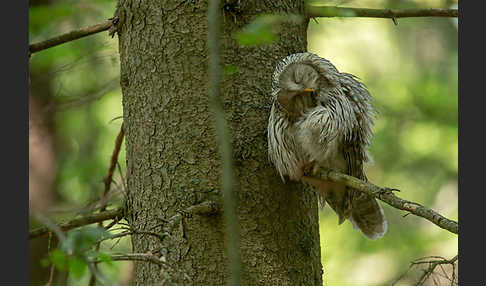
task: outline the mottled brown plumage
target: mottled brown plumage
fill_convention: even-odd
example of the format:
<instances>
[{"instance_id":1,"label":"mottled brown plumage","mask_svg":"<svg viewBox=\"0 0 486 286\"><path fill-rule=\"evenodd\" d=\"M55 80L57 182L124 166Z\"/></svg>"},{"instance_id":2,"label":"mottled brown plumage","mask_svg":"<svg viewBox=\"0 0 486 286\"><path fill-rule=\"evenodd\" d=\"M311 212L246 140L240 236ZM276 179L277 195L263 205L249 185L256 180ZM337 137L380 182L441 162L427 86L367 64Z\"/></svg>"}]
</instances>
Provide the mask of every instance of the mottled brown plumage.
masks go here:
<instances>
[{"instance_id":1,"label":"mottled brown plumage","mask_svg":"<svg viewBox=\"0 0 486 286\"><path fill-rule=\"evenodd\" d=\"M303 175L314 167L321 167L348 174L363 180L367 179L362 165L368 160L367 149L373 135L371 129L375 112L371 104L371 97L365 86L353 75L339 72L329 61L311 53L299 53L288 56L278 64L273 75L272 88L273 102L268 125L268 148L269 158L285 182L285 176L295 181L302 180L316 187L322 207L327 202L339 217L339 225L348 218L355 228L360 229L367 238L374 239L383 236L387 229L387 225L382 208L374 198L356 190L351 189L341 184L328 182Z\"/></svg>"}]
</instances>

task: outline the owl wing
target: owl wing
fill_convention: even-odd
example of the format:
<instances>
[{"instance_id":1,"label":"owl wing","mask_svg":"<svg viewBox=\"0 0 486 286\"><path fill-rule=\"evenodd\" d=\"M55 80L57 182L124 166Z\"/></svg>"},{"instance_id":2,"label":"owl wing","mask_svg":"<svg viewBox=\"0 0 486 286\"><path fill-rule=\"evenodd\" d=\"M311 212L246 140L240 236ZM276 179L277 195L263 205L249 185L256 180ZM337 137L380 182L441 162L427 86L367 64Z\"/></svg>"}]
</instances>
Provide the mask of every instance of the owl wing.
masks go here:
<instances>
[{"instance_id":1,"label":"owl wing","mask_svg":"<svg viewBox=\"0 0 486 286\"><path fill-rule=\"evenodd\" d=\"M373 135L371 129L373 122L376 113L371 105L371 97L365 86L354 76L349 74L342 74L341 83L344 93L352 103L354 113L356 117L356 123L351 129L349 136L346 136L343 145L343 152L348 168L348 174L362 180L367 181L363 165L368 159L366 150ZM349 219L355 228L360 229L364 235L373 240L384 235L387 229L387 224L383 210L376 200L376 199L362 192L348 188L347 190L350 196L351 212Z\"/></svg>"},{"instance_id":2,"label":"owl wing","mask_svg":"<svg viewBox=\"0 0 486 286\"><path fill-rule=\"evenodd\" d=\"M371 129L373 125L373 117L375 116L375 112L371 104L372 99L364 84L358 81L357 77L343 72L340 78L340 82L342 89L350 104L355 120L353 125L349 127L349 132L344 139L343 150L348 166L348 174L363 180L367 180L363 167L363 162L367 162L368 158L366 150L373 135Z\"/></svg>"},{"instance_id":3,"label":"owl wing","mask_svg":"<svg viewBox=\"0 0 486 286\"><path fill-rule=\"evenodd\" d=\"M370 143L370 139L372 138L373 134L371 129L374 124L374 119L377 113L372 105L372 98L365 85L358 80L360 79L353 75L345 73L341 73L340 82L343 91L345 95L350 102L356 119L356 122L351 130L349 141L358 143L360 146L360 156L364 161L368 160L366 149Z\"/></svg>"}]
</instances>

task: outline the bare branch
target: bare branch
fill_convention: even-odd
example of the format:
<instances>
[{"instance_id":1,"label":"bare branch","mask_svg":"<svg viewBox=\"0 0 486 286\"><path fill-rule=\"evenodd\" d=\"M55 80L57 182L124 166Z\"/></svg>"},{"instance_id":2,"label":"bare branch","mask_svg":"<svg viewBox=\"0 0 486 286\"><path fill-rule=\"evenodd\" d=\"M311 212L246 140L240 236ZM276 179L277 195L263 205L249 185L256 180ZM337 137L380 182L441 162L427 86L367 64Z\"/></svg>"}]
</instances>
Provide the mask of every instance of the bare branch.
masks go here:
<instances>
[{"instance_id":1,"label":"bare branch","mask_svg":"<svg viewBox=\"0 0 486 286\"><path fill-rule=\"evenodd\" d=\"M445 275L444 277L453 283L454 283L454 277L456 277L452 273L453 279L450 279L445 273L443 267L442 269L442 265L447 264L448 264L452 265L453 269L452 269L454 274L455 269L454 263L458 260L458 255L455 256L455 257L449 260L442 258L434 260L424 261L418 261L412 262L410 267L421 264L428 264L428 267L425 269L415 285L418 286L424 285L424 284L428 278L432 275L437 267L440 266Z\"/></svg>"},{"instance_id":2,"label":"bare branch","mask_svg":"<svg viewBox=\"0 0 486 286\"><path fill-rule=\"evenodd\" d=\"M118 156L120 151L124 136L124 132L123 123L121 124L120 130L115 142L115 146L111 157L110 164L107 175L104 179L104 192L101 205L100 212L105 212L108 201L108 195L110 191L112 180L113 182L113 175L118 162ZM96 280L95 273L92 273L88 286L94 286ZM96 251L99 251L101 243L101 241L96 244ZM93 262L93 268L97 270L97 262ZM103 227L103 221L100 221L98 224L99 227Z\"/></svg>"},{"instance_id":3,"label":"bare branch","mask_svg":"<svg viewBox=\"0 0 486 286\"><path fill-rule=\"evenodd\" d=\"M427 8L423 9L381 9L359 8L346 7L328 6L311 6L307 6L307 16L312 18L321 17L361 17L384 18L389 18L393 19L396 25L396 18L415 17L458 17L458 9ZM112 37L119 19L115 17L102 23L76 30L54 37L50 39L29 45L29 55L58 45L84 37L104 31L109 30Z\"/></svg>"},{"instance_id":4,"label":"bare branch","mask_svg":"<svg viewBox=\"0 0 486 286\"><path fill-rule=\"evenodd\" d=\"M112 255L109 257L113 260L118 261L143 261L150 262L156 264L160 266L167 266L163 261L154 255L149 253L133 253L129 254L126 254ZM96 261L99 262L101 261Z\"/></svg>"},{"instance_id":5,"label":"bare branch","mask_svg":"<svg viewBox=\"0 0 486 286\"><path fill-rule=\"evenodd\" d=\"M120 151L124 136L124 132L123 123L120 128L120 130L115 142L115 146L112 155L107 175L104 180L104 186L105 186L103 198L103 203L101 207L100 211L105 211L107 202L106 198L108 193L109 193L115 168L118 161L118 156Z\"/></svg>"},{"instance_id":6,"label":"bare branch","mask_svg":"<svg viewBox=\"0 0 486 286\"><path fill-rule=\"evenodd\" d=\"M44 109L46 113L55 112L60 112L68 110L72 108L78 108L85 105L89 104L95 101L99 100L110 92L114 90L120 86L119 78L118 76L105 83L103 83L102 88L84 93L79 95L69 95L69 99L63 100L57 100L53 101L49 104Z\"/></svg>"},{"instance_id":7,"label":"bare branch","mask_svg":"<svg viewBox=\"0 0 486 286\"><path fill-rule=\"evenodd\" d=\"M107 220L119 218L123 217L124 210L122 207L117 209L111 210L95 214L91 214L83 217L74 219L70 221L62 223L55 225L59 230L65 231L82 226ZM29 232L29 240L49 233L53 226L48 227L43 227L33 230Z\"/></svg>"},{"instance_id":8,"label":"bare branch","mask_svg":"<svg viewBox=\"0 0 486 286\"><path fill-rule=\"evenodd\" d=\"M97 269L94 266L87 258L83 256L83 259L87 265L90 271L94 276L97 279L104 285L111 286L118 286L118 284L113 283L104 275Z\"/></svg>"},{"instance_id":9,"label":"bare branch","mask_svg":"<svg viewBox=\"0 0 486 286\"><path fill-rule=\"evenodd\" d=\"M117 23L118 19L116 17L102 23L72 31L52 38L47 40L29 45L29 53L31 54L71 41L94 34L104 31L108 30Z\"/></svg>"},{"instance_id":10,"label":"bare branch","mask_svg":"<svg viewBox=\"0 0 486 286\"><path fill-rule=\"evenodd\" d=\"M50 268L49 280L48 281L45 286L51 286L53 281L55 269L55 264L52 264Z\"/></svg>"},{"instance_id":11,"label":"bare branch","mask_svg":"<svg viewBox=\"0 0 486 286\"><path fill-rule=\"evenodd\" d=\"M361 17L384 18L390 18L392 19L410 17L458 17L458 9L443 9L437 8L415 9L381 9L359 8L328 6L307 6L307 15L312 18L317 17Z\"/></svg>"},{"instance_id":12,"label":"bare branch","mask_svg":"<svg viewBox=\"0 0 486 286\"><path fill-rule=\"evenodd\" d=\"M161 240L165 237L170 235L171 232L177 223L181 221L185 217L190 217L194 214L203 215L210 215L214 214L218 212L218 206L212 201L206 201L199 204L191 206L168 219L157 218L163 222L162 224L157 224L149 230L153 230L163 225L161 232L158 235L152 232L140 231L132 229L131 227L127 228L131 233L129 234L147 234L157 236Z\"/></svg>"},{"instance_id":13,"label":"bare branch","mask_svg":"<svg viewBox=\"0 0 486 286\"><path fill-rule=\"evenodd\" d=\"M171 231L178 222L185 216L189 216L194 214L203 215L210 215L216 213L218 210L217 206L214 202L210 201L206 201L196 205L193 205L189 207L180 213L177 214L171 217L167 222L166 228L165 226L166 231Z\"/></svg>"},{"instance_id":14,"label":"bare branch","mask_svg":"<svg viewBox=\"0 0 486 286\"><path fill-rule=\"evenodd\" d=\"M411 262L406 272L401 275L390 284L392 286L394 285L406 276L409 271L415 266L425 264L429 264L427 268L425 269L415 285L415 286L419 286L423 285L426 281L434 272L437 267L440 266L443 273L444 274L440 276L450 281L452 285L457 285L456 277L455 272L455 264L459 258L457 254L455 257L449 260L439 256L433 256L423 257ZM448 276L442 266L446 264L452 265L452 277L448 277Z\"/></svg>"},{"instance_id":15,"label":"bare branch","mask_svg":"<svg viewBox=\"0 0 486 286\"><path fill-rule=\"evenodd\" d=\"M423 206L417 203L401 199L393 194L393 189L379 187L368 182L365 182L351 176L330 170L321 170L319 175L320 179L341 183L352 188L366 193L386 203L395 208L407 211L417 216L419 216L428 220L440 227L458 235L458 223L443 216L431 209Z\"/></svg>"},{"instance_id":16,"label":"bare branch","mask_svg":"<svg viewBox=\"0 0 486 286\"><path fill-rule=\"evenodd\" d=\"M35 218L45 225L45 227L39 228L38 231L44 231L40 234L48 233L47 232L51 233L54 232L60 241L63 242L67 239L65 235L61 226L57 225L48 218L43 215L42 214L35 211L33 211L33 214ZM35 236L36 232L35 230L29 233L29 239L33 238L32 236L33 232Z\"/></svg>"}]
</instances>

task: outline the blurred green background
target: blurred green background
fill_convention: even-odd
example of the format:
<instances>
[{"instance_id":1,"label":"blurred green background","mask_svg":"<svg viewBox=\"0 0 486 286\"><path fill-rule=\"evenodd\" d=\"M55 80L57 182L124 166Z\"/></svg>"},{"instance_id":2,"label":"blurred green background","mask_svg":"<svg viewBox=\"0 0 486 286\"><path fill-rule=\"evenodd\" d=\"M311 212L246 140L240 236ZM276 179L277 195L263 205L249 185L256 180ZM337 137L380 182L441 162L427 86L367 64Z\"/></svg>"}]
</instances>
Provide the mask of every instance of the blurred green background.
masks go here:
<instances>
[{"instance_id":1,"label":"blurred green background","mask_svg":"<svg viewBox=\"0 0 486 286\"><path fill-rule=\"evenodd\" d=\"M457 172L458 70L458 42L457 19L441 18L419 18L399 19L397 27L390 19L356 18L323 18L309 22L308 50L330 60L340 71L355 74L365 83L375 100L375 105L380 113L374 129L375 135L370 151L374 162L367 166L368 177L374 184L401 189L400 197L428 206L449 218L457 220L458 182ZM106 174L114 144L122 122L122 112L117 38L111 38L105 32L37 53L30 58L30 170L29 183L30 207L41 211L56 219L60 219L89 212L95 207L103 193L103 179ZM451 258L458 253L457 236L439 228L427 221L383 205L389 222L389 230L385 237L376 241L366 240L347 222L338 227L336 215L327 208L320 212L320 223L324 285L388 285L407 270L411 261L424 256L435 255ZM32 43L75 29L102 22L112 16L117 1L99 0L72 1L48 0L30 0L29 19L29 36ZM344 1L326 1L326 5L378 8L456 8L457 1L434 0L410 1ZM31 241L31 285L44 285L48 279L45 269L40 271L39 260L45 256L46 243ZM101 269L108 277L125 285L130 277L131 262L117 262L112 266L101 264ZM62 273L55 276L56 285L87 285L89 276L87 271L80 281ZM124 238L112 248L112 242L102 244L102 249L109 253L131 251L129 239ZM118 205L124 195L119 171L115 174L114 197L110 207ZM420 273L419 269L412 270L395 285L413 285ZM119 158L121 169L125 171L125 155L123 146Z\"/></svg>"}]
</instances>

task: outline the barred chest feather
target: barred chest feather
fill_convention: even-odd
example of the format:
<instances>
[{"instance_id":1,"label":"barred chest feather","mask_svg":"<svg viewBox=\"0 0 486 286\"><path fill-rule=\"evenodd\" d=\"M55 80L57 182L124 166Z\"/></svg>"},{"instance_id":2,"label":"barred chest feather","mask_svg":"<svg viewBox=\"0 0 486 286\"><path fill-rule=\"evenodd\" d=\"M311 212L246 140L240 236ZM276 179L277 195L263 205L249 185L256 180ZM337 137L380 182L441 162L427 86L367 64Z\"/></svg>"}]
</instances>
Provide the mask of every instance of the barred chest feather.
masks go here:
<instances>
[{"instance_id":1,"label":"barred chest feather","mask_svg":"<svg viewBox=\"0 0 486 286\"><path fill-rule=\"evenodd\" d=\"M320 134L314 129L305 129L299 128L296 136L303 153L305 153L308 161L317 163L321 167L338 171L343 172L347 170L347 163L343 155L342 149L344 137L342 136L337 136L327 142L322 142Z\"/></svg>"}]
</instances>

